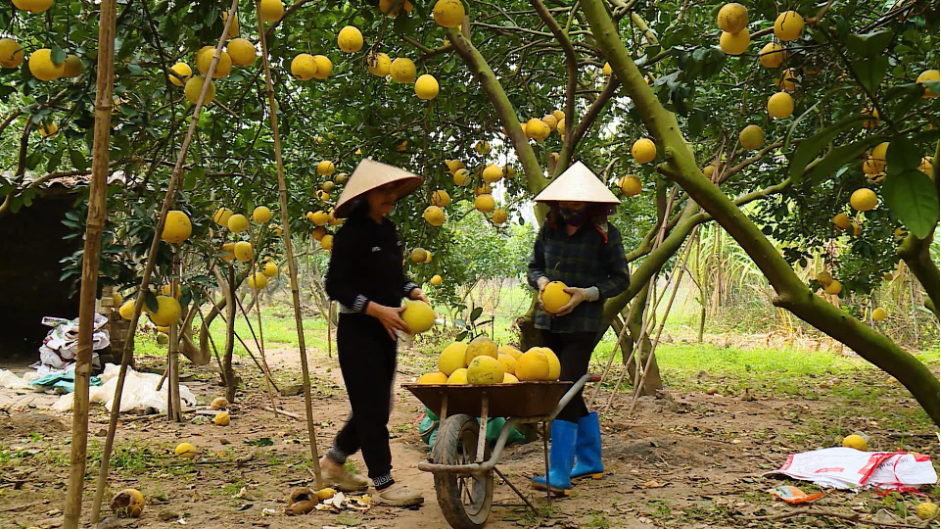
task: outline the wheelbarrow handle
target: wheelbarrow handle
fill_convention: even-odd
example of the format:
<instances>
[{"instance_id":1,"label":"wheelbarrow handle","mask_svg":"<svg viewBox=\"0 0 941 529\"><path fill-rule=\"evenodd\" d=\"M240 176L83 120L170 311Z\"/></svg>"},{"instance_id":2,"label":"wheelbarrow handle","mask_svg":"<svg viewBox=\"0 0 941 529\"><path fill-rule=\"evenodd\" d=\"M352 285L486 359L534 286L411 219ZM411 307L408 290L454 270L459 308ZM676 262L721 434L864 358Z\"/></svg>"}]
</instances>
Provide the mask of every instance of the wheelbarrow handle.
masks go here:
<instances>
[{"instance_id":1,"label":"wheelbarrow handle","mask_svg":"<svg viewBox=\"0 0 941 529\"><path fill-rule=\"evenodd\" d=\"M563 396L554 410L548 416L549 420L554 420L557 415L568 405L578 392L582 390L588 381L597 382L601 380L600 375L588 373L579 378Z\"/></svg>"}]
</instances>

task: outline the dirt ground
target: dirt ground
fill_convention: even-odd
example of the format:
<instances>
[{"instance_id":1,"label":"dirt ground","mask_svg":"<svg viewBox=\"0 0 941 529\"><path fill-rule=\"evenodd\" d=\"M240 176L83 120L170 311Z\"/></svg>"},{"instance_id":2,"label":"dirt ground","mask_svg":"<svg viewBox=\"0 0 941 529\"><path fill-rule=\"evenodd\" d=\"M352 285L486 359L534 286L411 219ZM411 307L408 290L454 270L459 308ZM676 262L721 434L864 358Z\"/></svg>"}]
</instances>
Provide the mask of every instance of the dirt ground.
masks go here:
<instances>
[{"instance_id":1,"label":"dirt ground","mask_svg":"<svg viewBox=\"0 0 941 529\"><path fill-rule=\"evenodd\" d=\"M542 472L542 442L508 447L499 469L539 508L536 514L517 507L494 507L487 527L637 527L854 527L854 521L826 516L810 516L773 520L758 519L795 510L764 491L789 482L761 474L781 465L789 453L834 445L833 436L816 426L839 415L842 428L865 428L880 450L901 449L929 454L938 465L937 431L899 431L890 424L835 410L821 381L808 381L815 389L815 398L804 400L778 398L773 391L755 391L746 397L726 391L712 396L693 388L671 389L664 399L643 398L632 415L629 411L629 392L620 393L603 423L605 479L579 483L569 498L548 502L528 486L528 479ZM117 526L158 528L188 525L203 528L244 527L281 527L440 528L448 527L437 504L432 476L416 469L428 452L417 433L417 420L423 408L411 394L398 387L390 426L395 478L423 492L426 504L415 511L373 506L367 513L318 513L297 517L284 516L284 497L295 487L313 485L306 422L262 409L271 404L263 382L249 359L243 357L238 371L246 382L228 427L213 426L210 416L186 414L184 423L169 423L162 416L125 416L120 425L111 471L110 491L131 487L141 490L148 501L141 519L119 521ZM66 488L70 416L47 409L55 397L17 394L4 389L0 396L0 528L59 527ZM312 360L317 446L325 452L349 410L337 362L318 351ZM860 493L831 492L812 509L905 523L898 527L917 527L920 521L908 512L920 498L912 495L883 497L872 491ZM84 514L89 512L108 420L103 407L95 405L91 416L88 479ZM204 404L223 394L214 366L186 366L184 382ZM284 393L297 393L300 376L296 350L269 350L269 362ZM303 395L274 397L285 410L303 418ZM422 367L402 354L398 383L412 381ZM195 461L185 461L172 456L174 447L185 440L201 450ZM505 483L497 479L494 503L519 503ZM850 381L864 387L887 383L874 372L870 378ZM900 393L891 405L914 411L915 404ZM141 366L161 367L159 359L149 358ZM812 485L790 482L808 492L817 490ZM937 487L924 491L937 502ZM352 458L364 470L361 457Z\"/></svg>"}]
</instances>

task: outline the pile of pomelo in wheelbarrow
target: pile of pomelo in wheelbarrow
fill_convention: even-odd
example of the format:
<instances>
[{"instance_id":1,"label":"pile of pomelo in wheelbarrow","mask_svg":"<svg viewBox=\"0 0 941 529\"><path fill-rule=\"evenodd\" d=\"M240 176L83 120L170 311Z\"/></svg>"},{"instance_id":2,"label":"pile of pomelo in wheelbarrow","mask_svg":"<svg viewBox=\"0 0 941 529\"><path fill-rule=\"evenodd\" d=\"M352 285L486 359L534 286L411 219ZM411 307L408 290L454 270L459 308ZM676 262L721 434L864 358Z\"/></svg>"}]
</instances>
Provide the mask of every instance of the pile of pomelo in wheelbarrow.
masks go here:
<instances>
[{"instance_id":1,"label":"pile of pomelo in wheelbarrow","mask_svg":"<svg viewBox=\"0 0 941 529\"><path fill-rule=\"evenodd\" d=\"M479 336L469 343L455 342L447 346L438 357L438 371L423 374L416 383L423 384L479 385L502 384L509 384L528 381L557 381L560 375L560 364L556 355L549 348L533 347L524 353L509 345L499 346L487 336Z\"/></svg>"}]
</instances>

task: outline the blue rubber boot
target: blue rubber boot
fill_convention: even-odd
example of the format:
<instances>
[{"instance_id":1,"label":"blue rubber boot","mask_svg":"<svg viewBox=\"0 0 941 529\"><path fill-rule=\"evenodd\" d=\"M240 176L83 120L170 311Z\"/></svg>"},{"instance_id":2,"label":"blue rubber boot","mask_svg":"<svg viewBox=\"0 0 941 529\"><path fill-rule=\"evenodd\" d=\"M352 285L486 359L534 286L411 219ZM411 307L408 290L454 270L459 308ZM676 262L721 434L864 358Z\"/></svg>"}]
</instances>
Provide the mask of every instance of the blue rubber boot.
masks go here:
<instances>
[{"instance_id":1,"label":"blue rubber boot","mask_svg":"<svg viewBox=\"0 0 941 529\"><path fill-rule=\"evenodd\" d=\"M571 479L586 478L603 479L604 468L601 458L601 438L600 427L597 413L593 412L579 419L577 426L576 463L571 473Z\"/></svg>"},{"instance_id":2,"label":"blue rubber boot","mask_svg":"<svg viewBox=\"0 0 941 529\"><path fill-rule=\"evenodd\" d=\"M551 431L551 443L549 457L549 466L548 485L546 475L531 479L533 487L539 490L549 490L558 495L568 495L571 487L570 477L575 461L575 448L578 427L576 423L556 419L552 422Z\"/></svg>"}]
</instances>

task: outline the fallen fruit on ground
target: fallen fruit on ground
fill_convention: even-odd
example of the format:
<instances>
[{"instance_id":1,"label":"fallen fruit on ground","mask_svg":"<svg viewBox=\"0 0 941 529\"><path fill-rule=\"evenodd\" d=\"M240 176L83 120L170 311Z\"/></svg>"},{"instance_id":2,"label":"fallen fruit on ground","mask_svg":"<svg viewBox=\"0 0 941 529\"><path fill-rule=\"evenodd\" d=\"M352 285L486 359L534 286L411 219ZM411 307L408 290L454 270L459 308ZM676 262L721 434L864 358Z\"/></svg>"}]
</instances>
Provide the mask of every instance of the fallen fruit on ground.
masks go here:
<instances>
[{"instance_id":1,"label":"fallen fruit on ground","mask_svg":"<svg viewBox=\"0 0 941 529\"><path fill-rule=\"evenodd\" d=\"M467 367L467 380L470 385L481 385L502 383L503 379L504 371L503 365L496 359L489 356L485 356L481 355L474 358Z\"/></svg>"},{"instance_id":2,"label":"fallen fruit on ground","mask_svg":"<svg viewBox=\"0 0 941 529\"><path fill-rule=\"evenodd\" d=\"M401 317L407 324L411 334L416 334L424 332L434 326L435 320L435 314L430 305L422 301L410 300L404 301L405 309L402 313Z\"/></svg>"},{"instance_id":3,"label":"fallen fruit on ground","mask_svg":"<svg viewBox=\"0 0 941 529\"><path fill-rule=\"evenodd\" d=\"M195 458L198 452L195 446L187 442L182 443L178 444L175 450L175 454L180 457L187 459L191 459Z\"/></svg>"},{"instance_id":4,"label":"fallen fruit on ground","mask_svg":"<svg viewBox=\"0 0 941 529\"><path fill-rule=\"evenodd\" d=\"M217 397L211 401L210 405L210 409L215 410L220 410L224 409L228 407L228 400L224 397Z\"/></svg>"},{"instance_id":5,"label":"fallen fruit on ground","mask_svg":"<svg viewBox=\"0 0 941 529\"><path fill-rule=\"evenodd\" d=\"M450 375L458 369L466 367L465 356L469 344L461 342L454 342L446 347L440 355L437 364L439 371L446 375Z\"/></svg>"},{"instance_id":6,"label":"fallen fruit on ground","mask_svg":"<svg viewBox=\"0 0 941 529\"><path fill-rule=\"evenodd\" d=\"M852 434L845 437L842 442L842 446L847 448L851 448L862 451L868 451L868 443L864 438L857 434Z\"/></svg>"},{"instance_id":7,"label":"fallen fruit on ground","mask_svg":"<svg viewBox=\"0 0 941 529\"><path fill-rule=\"evenodd\" d=\"M939 506L929 501L925 501L918 504L916 508L916 514L920 519L924 520L928 520L933 519L938 517L939 510Z\"/></svg>"},{"instance_id":8,"label":"fallen fruit on ground","mask_svg":"<svg viewBox=\"0 0 941 529\"><path fill-rule=\"evenodd\" d=\"M136 518L140 517L144 508L145 502L143 494L139 491L135 489L124 489L115 496L111 503L112 512L119 518Z\"/></svg>"},{"instance_id":9,"label":"fallen fruit on ground","mask_svg":"<svg viewBox=\"0 0 941 529\"><path fill-rule=\"evenodd\" d=\"M557 314L571 299L571 295L564 291L568 286L559 281L555 281L548 283L542 293L541 298L543 307L545 311L551 314Z\"/></svg>"},{"instance_id":10,"label":"fallen fruit on ground","mask_svg":"<svg viewBox=\"0 0 941 529\"><path fill-rule=\"evenodd\" d=\"M213 423L218 426L228 426L230 423L230 415L226 412L220 412L215 415L213 419Z\"/></svg>"},{"instance_id":11,"label":"fallen fruit on ground","mask_svg":"<svg viewBox=\"0 0 941 529\"><path fill-rule=\"evenodd\" d=\"M872 319L875 321L884 321L887 317L887 311L882 308L875 308L872 313Z\"/></svg>"}]
</instances>

